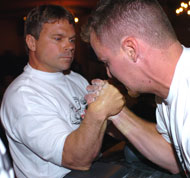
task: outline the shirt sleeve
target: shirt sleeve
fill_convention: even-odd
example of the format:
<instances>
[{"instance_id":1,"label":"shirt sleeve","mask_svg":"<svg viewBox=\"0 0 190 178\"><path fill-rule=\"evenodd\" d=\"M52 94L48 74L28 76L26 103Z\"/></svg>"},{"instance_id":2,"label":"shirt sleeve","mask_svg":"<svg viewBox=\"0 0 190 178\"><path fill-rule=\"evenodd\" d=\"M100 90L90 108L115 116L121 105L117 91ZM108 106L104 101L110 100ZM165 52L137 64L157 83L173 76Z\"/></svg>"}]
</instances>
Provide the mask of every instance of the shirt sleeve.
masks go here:
<instances>
[{"instance_id":1,"label":"shirt sleeve","mask_svg":"<svg viewBox=\"0 0 190 178\"><path fill-rule=\"evenodd\" d=\"M161 101L160 101L161 99L157 97L156 100L157 106L156 111L156 115L157 127L156 125L157 130L163 137L167 142L171 143L168 133L169 133L167 128L166 125L167 125L166 122L167 122L164 117L164 113L162 112L168 112L163 110L162 111L161 105Z\"/></svg>"},{"instance_id":2,"label":"shirt sleeve","mask_svg":"<svg viewBox=\"0 0 190 178\"><path fill-rule=\"evenodd\" d=\"M14 119L9 119L10 125L14 136L17 142L20 142L30 149L30 150L43 159L58 165L61 165L63 148L66 137L71 133L73 129L69 125L65 120L61 118L60 114L58 113L57 108L59 104L54 98L50 96L46 96L46 94L39 93L30 89L22 89L22 91L17 91L10 97L11 101L7 102L12 105L6 108L10 118L16 118Z\"/></svg>"},{"instance_id":3,"label":"shirt sleeve","mask_svg":"<svg viewBox=\"0 0 190 178\"><path fill-rule=\"evenodd\" d=\"M5 178L14 178L14 174L11 162L10 161L6 148L3 143L1 139L0 140L0 177Z\"/></svg>"},{"instance_id":4,"label":"shirt sleeve","mask_svg":"<svg viewBox=\"0 0 190 178\"><path fill-rule=\"evenodd\" d=\"M188 107L184 110L186 110L186 114L184 114L183 122L181 123L183 123L183 127L182 127L183 129L181 131L181 153L185 163L186 168L190 174L190 112L188 106L190 106L189 104L187 104L188 103L190 102L188 101L187 100L186 107Z\"/></svg>"}]
</instances>

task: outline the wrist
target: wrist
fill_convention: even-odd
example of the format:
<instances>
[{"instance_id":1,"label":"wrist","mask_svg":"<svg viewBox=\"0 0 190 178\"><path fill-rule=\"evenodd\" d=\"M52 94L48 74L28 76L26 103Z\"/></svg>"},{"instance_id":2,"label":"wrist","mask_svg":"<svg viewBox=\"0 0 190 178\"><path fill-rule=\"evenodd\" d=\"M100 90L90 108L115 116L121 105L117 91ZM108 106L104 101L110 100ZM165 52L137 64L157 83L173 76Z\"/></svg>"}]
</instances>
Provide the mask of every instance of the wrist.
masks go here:
<instances>
[{"instance_id":1,"label":"wrist","mask_svg":"<svg viewBox=\"0 0 190 178\"><path fill-rule=\"evenodd\" d=\"M131 116L131 111L126 107L124 107L121 111L121 112L116 115L109 118L118 129L118 131L119 129L121 133L127 137L128 133L129 134L132 127L130 119L131 118L130 114Z\"/></svg>"},{"instance_id":2,"label":"wrist","mask_svg":"<svg viewBox=\"0 0 190 178\"><path fill-rule=\"evenodd\" d=\"M103 117L105 120L108 116L107 115L106 107L104 106L105 105L99 102L94 102L90 104L89 103L87 111L92 117L96 116L94 117L101 118L101 121Z\"/></svg>"}]
</instances>

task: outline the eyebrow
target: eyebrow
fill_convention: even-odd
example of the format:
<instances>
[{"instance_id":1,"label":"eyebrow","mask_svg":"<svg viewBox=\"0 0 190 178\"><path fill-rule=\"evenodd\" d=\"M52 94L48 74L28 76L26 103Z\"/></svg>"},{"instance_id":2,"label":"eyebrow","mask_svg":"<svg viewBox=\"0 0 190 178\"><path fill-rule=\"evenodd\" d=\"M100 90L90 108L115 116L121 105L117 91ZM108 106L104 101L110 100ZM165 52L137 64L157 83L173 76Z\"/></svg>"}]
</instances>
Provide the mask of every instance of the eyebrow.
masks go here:
<instances>
[{"instance_id":1,"label":"eyebrow","mask_svg":"<svg viewBox=\"0 0 190 178\"><path fill-rule=\"evenodd\" d=\"M76 38L76 35L74 35L69 38Z\"/></svg>"},{"instance_id":2,"label":"eyebrow","mask_svg":"<svg viewBox=\"0 0 190 178\"><path fill-rule=\"evenodd\" d=\"M67 37L63 34L61 34L57 33L59 34L55 34L51 35L54 36ZM69 39L76 38L76 35L72 35L74 36L69 37Z\"/></svg>"}]
</instances>

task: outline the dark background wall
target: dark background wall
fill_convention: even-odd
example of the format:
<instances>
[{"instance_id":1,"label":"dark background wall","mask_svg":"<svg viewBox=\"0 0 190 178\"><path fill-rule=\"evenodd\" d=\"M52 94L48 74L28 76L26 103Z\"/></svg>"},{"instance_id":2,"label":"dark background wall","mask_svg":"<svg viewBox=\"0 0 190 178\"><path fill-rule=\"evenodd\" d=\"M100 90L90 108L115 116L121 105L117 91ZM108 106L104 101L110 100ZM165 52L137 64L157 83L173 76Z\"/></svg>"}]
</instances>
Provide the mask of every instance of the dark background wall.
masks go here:
<instances>
[{"instance_id":1,"label":"dark background wall","mask_svg":"<svg viewBox=\"0 0 190 178\"><path fill-rule=\"evenodd\" d=\"M32 7L39 5L49 3L62 5L69 9L75 16L79 17L79 22L76 26L77 36L78 34L77 42L75 58L74 69L86 77L89 81L94 78L98 77L107 78L104 67L101 63L96 60L96 57L93 51L89 45L81 41L79 34L80 34L81 25L85 22L92 9L96 6L97 0L1 0L0 3L0 83L2 92L9 82L20 73L21 73L24 66L28 60L25 51L23 32L24 25L24 21L23 19ZM168 15L170 19L178 37L182 44L186 46L190 46L190 40L189 36L190 30L190 17L187 15L176 15L175 11L180 5L181 0L159 0L160 4Z\"/></svg>"}]
</instances>

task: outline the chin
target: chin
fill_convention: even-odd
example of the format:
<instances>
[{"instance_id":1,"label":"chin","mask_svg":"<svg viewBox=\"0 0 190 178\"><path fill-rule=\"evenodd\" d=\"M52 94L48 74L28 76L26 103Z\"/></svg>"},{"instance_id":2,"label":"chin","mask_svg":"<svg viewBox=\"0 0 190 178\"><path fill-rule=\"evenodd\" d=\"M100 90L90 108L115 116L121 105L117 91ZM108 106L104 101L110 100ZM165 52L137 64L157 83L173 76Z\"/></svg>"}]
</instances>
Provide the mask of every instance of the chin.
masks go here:
<instances>
[{"instance_id":1,"label":"chin","mask_svg":"<svg viewBox=\"0 0 190 178\"><path fill-rule=\"evenodd\" d=\"M71 64L70 62L69 64L67 64L63 66L62 65L62 69L63 71L70 70Z\"/></svg>"}]
</instances>

